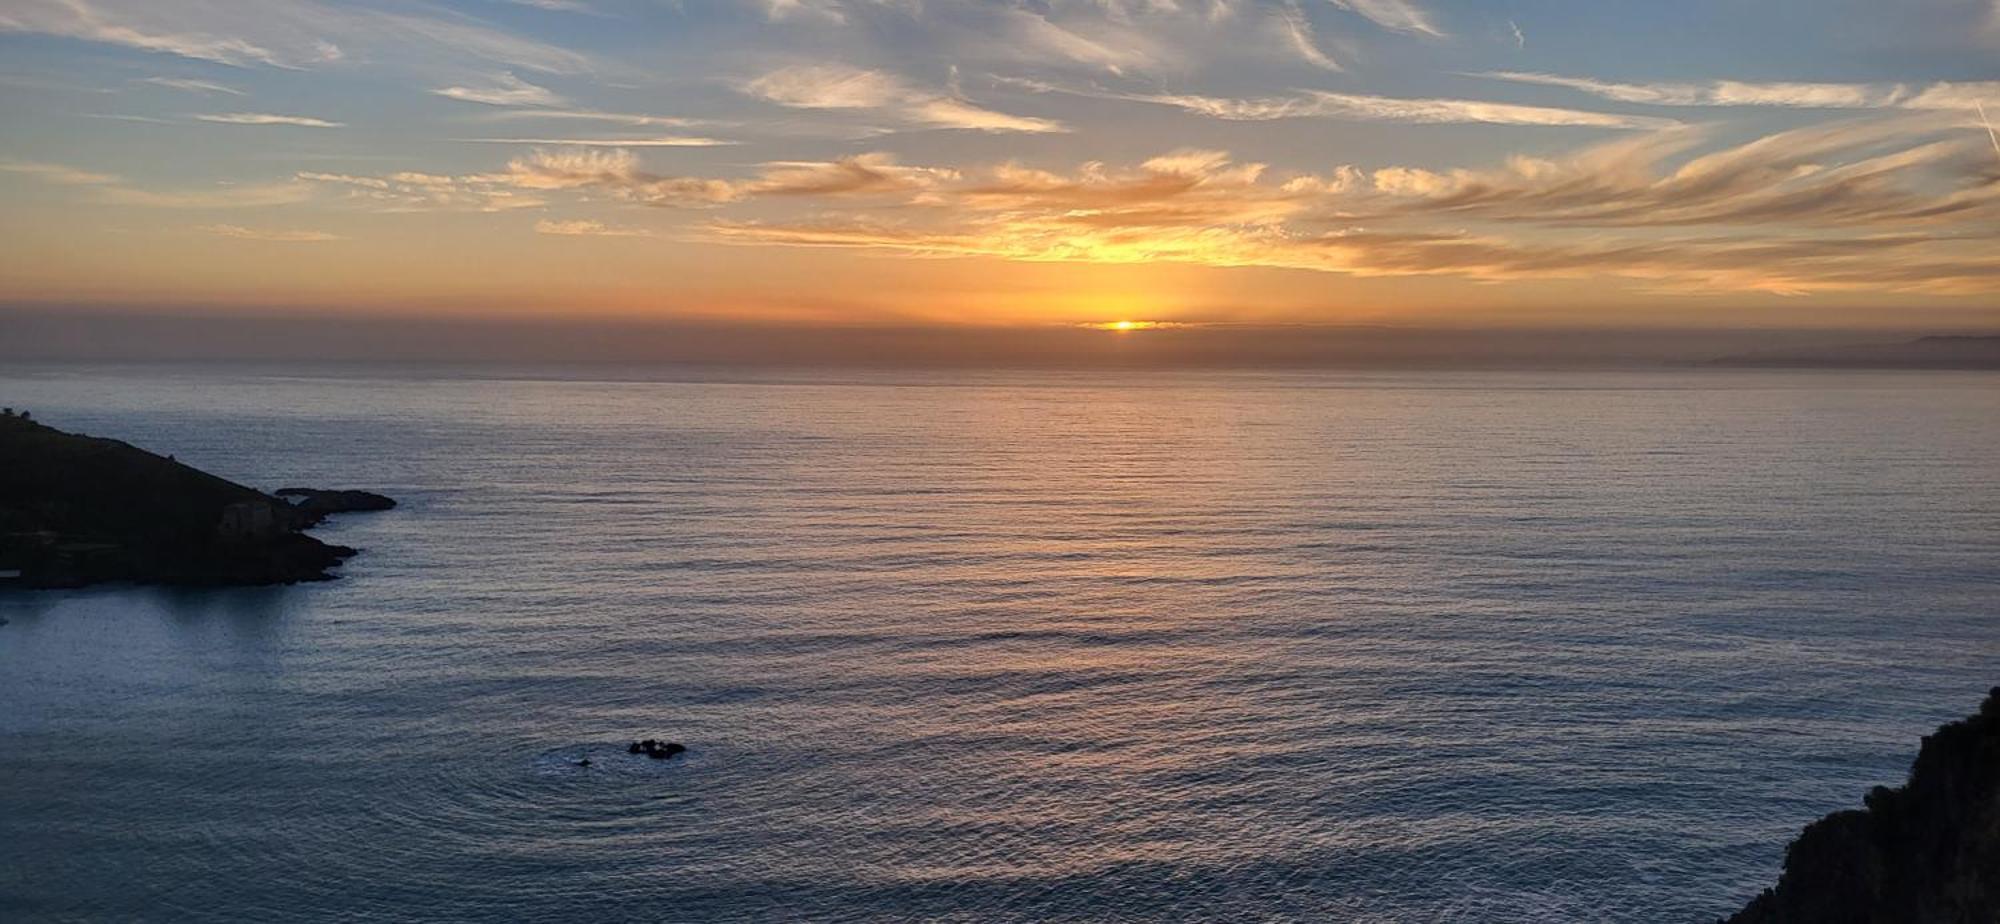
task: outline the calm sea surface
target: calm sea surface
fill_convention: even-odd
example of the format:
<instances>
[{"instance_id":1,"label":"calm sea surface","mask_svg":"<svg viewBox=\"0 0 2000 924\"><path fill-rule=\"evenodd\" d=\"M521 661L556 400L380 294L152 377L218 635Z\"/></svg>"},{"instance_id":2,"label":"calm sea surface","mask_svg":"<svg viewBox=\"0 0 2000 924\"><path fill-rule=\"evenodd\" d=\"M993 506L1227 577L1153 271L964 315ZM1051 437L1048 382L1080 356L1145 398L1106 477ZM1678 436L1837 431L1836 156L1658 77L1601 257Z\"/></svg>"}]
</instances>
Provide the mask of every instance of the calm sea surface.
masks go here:
<instances>
[{"instance_id":1,"label":"calm sea surface","mask_svg":"<svg viewBox=\"0 0 2000 924\"><path fill-rule=\"evenodd\" d=\"M1773 880L1785 842L1806 822L1904 774L1920 737L2000 684L2000 376L1973 374L1722 372L1498 374L688 374L674 382L359 368L326 373L0 367L0 399L66 429L115 436L251 485L379 488L404 502L395 512L342 517L320 535L367 549L336 583L219 592L127 588L0 596L0 920L118 920L1698 922L1731 909ZM685 741L687 756L661 764L622 754L629 738Z\"/></svg>"}]
</instances>

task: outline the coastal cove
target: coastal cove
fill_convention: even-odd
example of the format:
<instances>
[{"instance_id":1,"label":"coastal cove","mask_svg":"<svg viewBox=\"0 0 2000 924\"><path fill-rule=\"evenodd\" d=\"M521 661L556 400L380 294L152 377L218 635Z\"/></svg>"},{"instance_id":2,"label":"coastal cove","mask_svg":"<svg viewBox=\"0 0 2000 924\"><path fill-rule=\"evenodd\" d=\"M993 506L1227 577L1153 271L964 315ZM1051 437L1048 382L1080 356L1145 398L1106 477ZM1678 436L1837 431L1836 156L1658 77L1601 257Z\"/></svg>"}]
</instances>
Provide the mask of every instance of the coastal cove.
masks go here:
<instances>
[{"instance_id":1,"label":"coastal cove","mask_svg":"<svg viewBox=\"0 0 2000 924\"><path fill-rule=\"evenodd\" d=\"M0 400L64 431L112 437L242 485L359 485L398 499L395 514L334 516L312 532L327 544L365 549L324 582L237 588L100 586L0 596L0 918L568 921L653 910L681 920L1159 921L1230 916L1357 921L1717 921L1777 882L1785 846L1810 822L1905 780L1921 737L1973 710L2000 674L2000 486L2000 392L1991 373L1699 369L1624 373L1051 373L333 367L19 366L0 369ZM688 746L669 760L628 755L628 741L659 735Z\"/></svg>"}]
</instances>

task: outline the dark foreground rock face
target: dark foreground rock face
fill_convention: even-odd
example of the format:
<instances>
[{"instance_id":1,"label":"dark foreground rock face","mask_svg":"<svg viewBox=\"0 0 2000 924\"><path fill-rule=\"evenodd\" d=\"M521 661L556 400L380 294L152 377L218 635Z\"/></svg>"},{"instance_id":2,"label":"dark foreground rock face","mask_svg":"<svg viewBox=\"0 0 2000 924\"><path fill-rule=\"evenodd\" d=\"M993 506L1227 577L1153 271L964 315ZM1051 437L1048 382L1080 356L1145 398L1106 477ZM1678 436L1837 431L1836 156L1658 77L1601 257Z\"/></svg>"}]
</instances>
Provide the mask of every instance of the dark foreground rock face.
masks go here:
<instances>
[{"instance_id":1,"label":"dark foreground rock face","mask_svg":"<svg viewBox=\"0 0 2000 924\"><path fill-rule=\"evenodd\" d=\"M336 509L323 506L310 510L115 440L66 433L11 413L0 415L0 586L65 587L107 581L207 585L267 584L330 579L329 570L357 551L325 543L300 533Z\"/></svg>"},{"instance_id":2,"label":"dark foreground rock face","mask_svg":"<svg viewBox=\"0 0 2000 924\"><path fill-rule=\"evenodd\" d=\"M1907 784L1899 788L1876 787L1865 799L1866 809L1837 812L1809 825L1789 847L1780 881L1728 920L1728 924L1993 924L2000 921L2000 688L1995 688L1974 717L1945 725L1924 740Z\"/></svg>"}]
</instances>

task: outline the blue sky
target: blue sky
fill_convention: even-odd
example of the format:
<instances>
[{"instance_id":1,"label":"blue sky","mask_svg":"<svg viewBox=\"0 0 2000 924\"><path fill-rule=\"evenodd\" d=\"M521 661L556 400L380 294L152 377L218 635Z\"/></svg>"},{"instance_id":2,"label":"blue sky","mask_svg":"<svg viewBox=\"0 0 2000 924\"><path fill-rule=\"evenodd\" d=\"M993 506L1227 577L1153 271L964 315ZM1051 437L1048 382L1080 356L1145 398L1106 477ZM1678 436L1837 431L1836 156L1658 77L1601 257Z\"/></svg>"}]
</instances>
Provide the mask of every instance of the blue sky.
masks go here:
<instances>
[{"instance_id":1,"label":"blue sky","mask_svg":"<svg viewBox=\"0 0 2000 924\"><path fill-rule=\"evenodd\" d=\"M14 243L0 259L0 298L22 301L793 318L1076 322L1126 315L1185 320L1588 320L1641 323L1993 323L2000 320L2000 146L1980 109L2000 114L2000 5L1991 0L1902 2L1452 3L1433 0L1041 0L465 0L449 3L12 0L0 8L0 226Z\"/></svg>"}]
</instances>

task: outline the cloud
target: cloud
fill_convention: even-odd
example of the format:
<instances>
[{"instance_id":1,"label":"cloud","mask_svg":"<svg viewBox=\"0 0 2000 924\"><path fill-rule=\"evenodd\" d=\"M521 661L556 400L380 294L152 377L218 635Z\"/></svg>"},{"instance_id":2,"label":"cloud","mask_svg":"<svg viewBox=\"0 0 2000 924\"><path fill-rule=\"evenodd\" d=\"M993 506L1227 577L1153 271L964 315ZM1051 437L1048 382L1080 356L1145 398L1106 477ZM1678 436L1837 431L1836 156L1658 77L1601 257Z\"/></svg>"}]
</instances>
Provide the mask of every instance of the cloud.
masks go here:
<instances>
[{"instance_id":1,"label":"cloud","mask_svg":"<svg viewBox=\"0 0 2000 924\"><path fill-rule=\"evenodd\" d=\"M1301 90L1292 95L1252 98L1232 98L1182 94L1135 94L1068 90L1040 85L1047 90L1089 96L1172 106L1210 117L1233 121L1263 121L1297 118L1319 118L1358 121L1380 121L1425 124L1492 124L1564 127L1590 127L1627 130L1663 128L1678 124L1668 119L1557 108L1456 99L1402 98Z\"/></svg>"},{"instance_id":2,"label":"cloud","mask_svg":"<svg viewBox=\"0 0 2000 924\"><path fill-rule=\"evenodd\" d=\"M219 209L281 205L302 201L310 195L308 189L297 183L232 185L193 189L146 189L133 186L124 177L57 164L33 162L0 162L0 170L35 177L49 184L89 188L91 199L104 204L159 208Z\"/></svg>"},{"instance_id":3,"label":"cloud","mask_svg":"<svg viewBox=\"0 0 2000 924\"><path fill-rule=\"evenodd\" d=\"M289 243L334 241L344 239L338 235L320 231L300 230L276 230L256 229L230 224L217 224L200 227L196 229L205 233L238 239Z\"/></svg>"},{"instance_id":4,"label":"cloud","mask_svg":"<svg viewBox=\"0 0 2000 924\"><path fill-rule=\"evenodd\" d=\"M1068 130L1059 122L986 110L958 98L916 90L888 72L833 65L808 65L778 69L749 81L741 89L748 95L794 109L857 110L880 113L904 122L929 127L995 132L1057 133Z\"/></svg>"},{"instance_id":5,"label":"cloud","mask_svg":"<svg viewBox=\"0 0 2000 924\"><path fill-rule=\"evenodd\" d=\"M819 20L832 23L845 23L847 19L838 0L759 0L767 19L774 22L796 19Z\"/></svg>"},{"instance_id":6,"label":"cloud","mask_svg":"<svg viewBox=\"0 0 2000 924\"><path fill-rule=\"evenodd\" d=\"M735 200L743 195L735 184L725 180L663 176L641 170L637 157L631 151L578 149L572 150L538 150L510 162L502 175L477 178L479 182L500 183L531 190L573 190L602 192L627 200L656 206L697 207L714 205Z\"/></svg>"},{"instance_id":7,"label":"cloud","mask_svg":"<svg viewBox=\"0 0 2000 924\"><path fill-rule=\"evenodd\" d=\"M1977 82L1942 82L1933 84L1904 100L1902 106L1910 109L1977 111L1982 108L1991 111L2000 111L2000 81Z\"/></svg>"},{"instance_id":8,"label":"cloud","mask_svg":"<svg viewBox=\"0 0 2000 924\"><path fill-rule=\"evenodd\" d=\"M239 96L247 95L243 91L215 82L194 79L163 77L154 77L142 78L138 81L172 89L203 93L218 93Z\"/></svg>"},{"instance_id":9,"label":"cloud","mask_svg":"<svg viewBox=\"0 0 2000 924\"><path fill-rule=\"evenodd\" d=\"M310 198L310 188L298 183L266 183L243 185L227 185L210 188L180 189L147 189L125 185L105 186L98 191L97 199L106 204L151 208L204 210L277 207L302 202Z\"/></svg>"},{"instance_id":10,"label":"cloud","mask_svg":"<svg viewBox=\"0 0 2000 924\"><path fill-rule=\"evenodd\" d=\"M370 210L398 213L428 211L463 211L500 212L546 205L545 200L536 195L514 188L505 176L457 176L404 172L379 177L315 172L300 172L294 178L301 183L344 189L346 201Z\"/></svg>"},{"instance_id":11,"label":"cloud","mask_svg":"<svg viewBox=\"0 0 2000 924\"><path fill-rule=\"evenodd\" d=\"M1926 225L2000 219L2000 184L1973 171L1969 134L1956 119L1934 116L1904 116L1821 125L1781 132L1669 166L1667 162L1705 140L1703 129L1684 129L1596 147L1565 159L1515 158L1502 168L1440 172L1398 167L1375 171L1373 186L1379 201L1350 204L1380 215L1438 214L1544 225L1650 227L1701 225L1749 225L1813 227Z\"/></svg>"},{"instance_id":12,"label":"cloud","mask_svg":"<svg viewBox=\"0 0 2000 924\"><path fill-rule=\"evenodd\" d=\"M1014 54L1025 59L1081 64L1116 74L1134 70L1153 70L1168 56L1146 32L1123 23L1109 22L1059 24L1048 15L1024 8L1011 8L1000 25L1008 39L1001 47L1012 49ZM1179 8L1169 2L1154 8L1174 13ZM1086 25L1100 35L1085 34Z\"/></svg>"},{"instance_id":13,"label":"cloud","mask_svg":"<svg viewBox=\"0 0 2000 924\"><path fill-rule=\"evenodd\" d=\"M1904 84L1870 84L1771 82L1761 83L1727 80L1679 83L1619 83L1586 78L1522 72L1486 72L1475 76L1507 81L1567 88L1622 102L1685 107L1713 107L1728 106L1836 109L1866 109L1975 110L1979 104L2000 104L2000 81L1937 82L1916 90Z\"/></svg>"},{"instance_id":14,"label":"cloud","mask_svg":"<svg viewBox=\"0 0 2000 924\"><path fill-rule=\"evenodd\" d=\"M538 41L514 36L463 17L442 18L310 0L260 0L254 3L206 0L165 3L158 0L12 0L0 14L0 31L42 34L101 43L237 67L311 68L351 59L346 47L371 49L371 60L394 60L405 65L429 69L442 61L482 60L542 72L579 73L591 68L585 56Z\"/></svg>"},{"instance_id":15,"label":"cloud","mask_svg":"<svg viewBox=\"0 0 2000 924\"><path fill-rule=\"evenodd\" d=\"M500 111L481 114L482 119L497 121L510 121L544 119L604 122L639 127L689 127L705 124L702 120L654 115L571 109L525 109Z\"/></svg>"},{"instance_id":16,"label":"cloud","mask_svg":"<svg viewBox=\"0 0 2000 924\"><path fill-rule=\"evenodd\" d=\"M1184 148L1121 171L1093 162L1066 174L1007 163L928 184L918 210L822 214L810 220L710 222L709 233L731 243L869 249L918 256L976 255L1028 261L1183 262L1215 266L1271 266L1370 276L1450 274L1481 280L1622 277L1662 293L1751 291L1791 295L1825 291L1878 290L1960 295L2000 291L2000 182L1967 164L1974 143L1957 119L1906 116L1786 131L1705 153L1707 129L1675 128L1611 142L1558 159L1516 158L1499 167L1442 171L1396 166L1274 178L1264 165L1236 163L1223 152Z\"/></svg>"},{"instance_id":17,"label":"cloud","mask_svg":"<svg viewBox=\"0 0 2000 924\"><path fill-rule=\"evenodd\" d=\"M674 207L710 206L756 197L843 197L917 193L957 177L956 173L947 169L902 166L887 154L869 153L828 161L773 162L763 165L755 178L740 180L668 176L642 171L633 152L621 150L539 150L510 162L503 181L528 189L596 191L641 204Z\"/></svg>"},{"instance_id":18,"label":"cloud","mask_svg":"<svg viewBox=\"0 0 2000 924\"><path fill-rule=\"evenodd\" d=\"M516 5L529 7L556 12L594 13L595 9L579 0L505 0Z\"/></svg>"},{"instance_id":19,"label":"cloud","mask_svg":"<svg viewBox=\"0 0 2000 924\"><path fill-rule=\"evenodd\" d=\"M320 128L335 128L344 127L345 123L329 121L317 118L300 116L262 113L225 113L223 114L199 114L192 117L199 121L222 124L260 126L290 126Z\"/></svg>"},{"instance_id":20,"label":"cloud","mask_svg":"<svg viewBox=\"0 0 2000 924\"><path fill-rule=\"evenodd\" d=\"M473 138L456 140L472 143L536 145L543 146L606 147L701 147L734 145L735 141L696 136L658 136L645 138Z\"/></svg>"},{"instance_id":21,"label":"cloud","mask_svg":"<svg viewBox=\"0 0 2000 924\"><path fill-rule=\"evenodd\" d=\"M585 220L564 220L542 219L534 226L537 233L548 235L566 236L615 237L652 237L654 233L646 229L606 225L597 221Z\"/></svg>"},{"instance_id":22,"label":"cloud","mask_svg":"<svg viewBox=\"0 0 2000 924\"><path fill-rule=\"evenodd\" d=\"M122 182L121 178L116 175L91 171L60 164L33 162L18 162L0 161L0 171L30 175L50 183L62 185L108 185Z\"/></svg>"},{"instance_id":23,"label":"cloud","mask_svg":"<svg viewBox=\"0 0 2000 924\"><path fill-rule=\"evenodd\" d=\"M567 101L547 89L523 80L511 73L504 73L491 76L491 85L483 87L452 86L433 90L436 95L467 102L496 106L550 107L564 105Z\"/></svg>"},{"instance_id":24,"label":"cloud","mask_svg":"<svg viewBox=\"0 0 2000 924\"><path fill-rule=\"evenodd\" d=\"M1811 108L1873 108L1893 105L1908 94L1902 85L1883 86L1858 84L1782 82L1762 83L1722 80L1693 83L1617 83L1593 79L1524 72L1489 72L1476 75L1504 81L1563 87L1622 102L1677 106L1761 106Z\"/></svg>"},{"instance_id":25,"label":"cloud","mask_svg":"<svg viewBox=\"0 0 2000 924\"><path fill-rule=\"evenodd\" d=\"M1335 5L1358 14L1387 29L1402 32L1442 38L1443 33L1434 25L1429 14L1417 5L1406 0L1331 0Z\"/></svg>"},{"instance_id":26,"label":"cloud","mask_svg":"<svg viewBox=\"0 0 2000 924\"><path fill-rule=\"evenodd\" d=\"M1334 71L1344 70L1340 64L1319 48L1310 23L1296 5L1288 5L1277 10L1275 21L1287 46L1303 60L1316 67Z\"/></svg>"}]
</instances>

